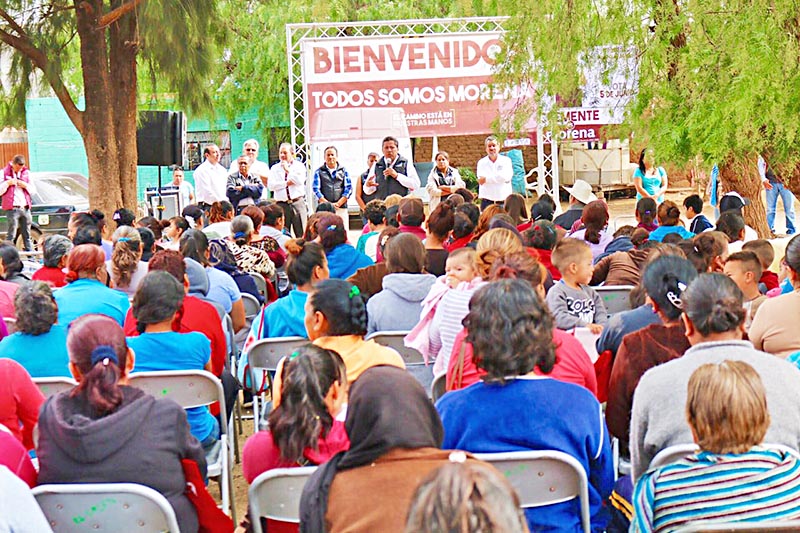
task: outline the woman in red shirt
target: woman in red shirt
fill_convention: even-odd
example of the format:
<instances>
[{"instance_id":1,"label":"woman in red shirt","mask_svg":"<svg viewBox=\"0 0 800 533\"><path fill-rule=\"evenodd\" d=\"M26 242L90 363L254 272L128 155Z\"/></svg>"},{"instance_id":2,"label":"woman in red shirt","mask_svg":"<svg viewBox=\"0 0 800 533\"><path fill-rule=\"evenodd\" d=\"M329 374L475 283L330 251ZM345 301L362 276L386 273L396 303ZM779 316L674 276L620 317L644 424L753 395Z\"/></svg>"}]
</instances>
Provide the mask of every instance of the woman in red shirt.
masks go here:
<instances>
[{"instance_id":1,"label":"woman in red shirt","mask_svg":"<svg viewBox=\"0 0 800 533\"><path fill-rule=\"evenodd\" d=\"M272 469L316 465L322 464L338 453L349 449L350 444L343 421L336 419L347 399L348 388L345 365L342 359L336 352L308 344L291 355L281 370L281 402L270 414L268 420L269 430L258 432L249 438L244 446L242 463L244 476L250 484L262 473ZM297 525L273 524L268 523L270 532L276 527L281 531L297 531Z\"/></svg>"}]
</instances>

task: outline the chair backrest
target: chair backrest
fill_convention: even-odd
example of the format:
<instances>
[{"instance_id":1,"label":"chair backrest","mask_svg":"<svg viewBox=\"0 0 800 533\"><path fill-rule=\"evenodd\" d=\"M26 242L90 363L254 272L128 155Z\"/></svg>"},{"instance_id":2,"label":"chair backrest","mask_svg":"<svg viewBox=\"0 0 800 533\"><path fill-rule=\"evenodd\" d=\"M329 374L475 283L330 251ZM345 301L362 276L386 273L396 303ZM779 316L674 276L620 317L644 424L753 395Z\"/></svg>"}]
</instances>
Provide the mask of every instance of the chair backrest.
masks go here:
<instances>
[{"instance_id":1,"label":"chair backrest","mask_svg":"<svg viewBox=\"0 0 800 533\"><path fill-rule=\"evenodd\" d=\"M220 402L220 412L226 413L225 398L221 381L210 372L203 370L183 370L173 371L134 372L129 375L129 385L140 389L154 397L171 399L184 408L189 408L203 406L216 402ZM226 424L221 424L224 434Z\"/></svg>"},{"instance_id":2,"label":"chair backrest","mask_svg":"<svg viewBox=\"0 0 800 533\"><path fill-rule=\"evenodd\" d=\"M578 460L563 452L551 450L474 454L476 458L490 463L505 475L518 494L522 508L538 507L568 501L579 497L582 527L585 533L590 533L590 518L588 484L587 474Z\"/></svg>"},{"instance_id":3,"label":"chair backrest","mask_svg":"<svg viewBox=\"0 0 800 533\"><path fill-rule=\"evenodd\" d=\"M267 296L267 288L266 283L267 285L266 279L260 273L256 272L247 272L254 280L259 293L266 298Z\"/></svg>"},{"instance_id":4,"label":"chair backrest","mask_svg":"<svg viewBox=\"0 0 800 533\"><path fill-rule=\"evenodd\" d=\"M602 298L608 314L612 314L630 310L631 306L629 296L634 287L630 285L617 285L615 286L599 286L594 288Z\"/></svg>"},{"instance_id":5,"label":"chair backrest","mask_svg":"<svg viewBox=\"0 0 800 533\"><path fill-rule=\"evenodd\" d=\"M626 225L631 225L635 227L640 223L636 219L635 215L624 215L614 217L612 224L613 232L615 232L622 227Z\"/></svg>"},{"instance_id":6,"label":"chair backrest","mask_svg":"<svg viewBox=\"0 0 800 533\"><path fill-rule=\"evenodd\" d=\"M691 524L675 530L675 533L705 533L720 532L743 533L766 533L786 531L800 531L800 520L790 520L788 521L739 522L733 523L702 523L693 525Z\"/></svg>"},{"instance_id":7,"label":"chair backrest","mask_svg":"<svg viewBox=\"0 0 800 533\"><path fill-rule=\"evenodd\" d=\"M7 330L9 335L10 335L17 332L18 330L15 318L5 317L3 319Z\"/></svg>"},{"instance_id":8,"label":"chair backrest","mask_svg":"<svg viewBox=\"0 0 800 533\"><path fill-rule=\"evenodd\" d=\"M414 348L406 347L404 343L404 339L409 332L407 331L381 331L370 334L365 340L373 340L377 343L395 349L401 355L406 365L412 365L425 364L422 354Z\"/></svg>"},{"instance_id":9,"label":"chair backrest","mask_svg":"<svg viewBox=\"0 0 800 533\"><path fill-rule=\"evenodd\" d=\"M37 386L45 397L48 398L59 393L70 390L79 384L73 379L65 377L43 377L41 378L33 378L33 381Z\"/></svg>"},{"instance_id":10,"label":"chair backrest","mask_svg":"<svg viewBox=\"0 0 800 533\"><path fill-rule=\"evenodd\" d=\"M256 372L263 370L272 371L276 370L279 362L283 357L291 355L296 349L311 342L306 338L295 336L290 337L285 337L265 339L261 339L252 344L248 352L248 358L251 374L251 383L255 384L260 381L257 379Z\"/></svg>"},{"instance_id":11,"label":"chair backrest","mask_svg":"<svg viewBox=\"0 0 800 533\"><path fill-rule=\"evenodd\" d=\"M596 343L600 336L600 334L593 333L586 327L577 327L572 332L575 338L580 342L593 364L598 360L599 356L596 346Z\"/></svg>"},{"instance_id":12,"label":"chair backrest","mask_svg":"<svg viewBox=\"0 0 800 533\"><path fill-rule=\"evenodd\" d=\"M658 452L655 457L651 460L649 468L659 468L668 464L673 463L681 459L698 451L699 447L695 444L687 444L689 443L670 446Z\"/></svg>"},{"instance_id":13,"label":"chair backrest","mask_svg":"<svg viewBox=\"0 0 800 533\"><path fill-rule=\"evenodd\" d=\"M250 294L244 293L241 294L244 306L246 318L251 321L258 313L261 309L261 305L255 297Z\"/></svg>"},{"instance_id":14,"label":"chair backrest","mask_svg":"<svg viewBox=\"0 0 800 533\"><path fill-rule=\"evenodd\" d=\"M250 509L251 522L256 533L262 533L260 518L262 517L283 522L300 523L300 501L304 485L318 467L314 466L307 467L273 469L263 473L254 480L249 489L248 498Z\"/></svg>"},{"instance_id":15,"label":"chair backrest","mask_svg":"<svg viewBox=\"0 0 800 533\"><path fill-rule=\"evenodd\" d=\"M431 396L434 403L442 396L446 393L446 384L447 378L446 374L442 374L435 377L431 387Z\"/></svg>"},{"instance_id":16,"label":"chair backrest","mask_svg":"<svg viewBox=\"0 0 800 533\"><path fill-rule=\"evenodd\" d=\"M174 510L166 498L154 489L146 486L130 483L111 483L105 484L84 483L80 484L57 484L41 485L34 488L32 492L54 531L61 533L79 533L99 531L119 532L123 531L150 532L180 532Z\"/></svg>"}]
</instances>

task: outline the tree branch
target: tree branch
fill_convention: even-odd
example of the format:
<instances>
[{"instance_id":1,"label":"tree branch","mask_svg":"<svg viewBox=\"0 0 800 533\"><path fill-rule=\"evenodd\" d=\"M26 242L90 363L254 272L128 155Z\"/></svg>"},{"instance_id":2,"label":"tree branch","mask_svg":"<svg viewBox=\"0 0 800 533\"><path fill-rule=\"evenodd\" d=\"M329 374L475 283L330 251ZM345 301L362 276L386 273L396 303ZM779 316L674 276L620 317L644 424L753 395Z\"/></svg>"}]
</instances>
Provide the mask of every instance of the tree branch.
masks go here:
<instances>
[{"instance_id":1,"label":"tree branch","mask_svg":"<svg viewBox=\"0 0 800 533\"><path fill-rule=\"evenodd\" d=\"M102 16L99 21L99 29L103 29L112 24L128 13L134 10L142 0L131 0L130 2L126 3Z\"/></svg>"},{"instance_id":2,"label":"tree branch","mask_svg":"<svg viewBox=\"0 0 800 533\"><path fill-rule=\"evenodd\" d=\"M33 44L30 41L24 33L20 37L13 35L0 28L0 40L13 48L26 57L38 68L43 72L47 80L71 121L79 132L83 134L83 113L78 109L73 100L60 75L52 73L48 67L49 62L45 54ZM0 10L0 16L7 15L4 10Z\"/></svg>"},{"instance_id":3,"label":"tree branch","mask_svg":"<svg viewBox=\"0 0 800 533\"><path fill-rule=\"evenodd\" d=\"M11 17L7 11L3 9L0 9L0 17L8 23L11 27L20 37L27 38L27 35L23 28Z\"/></svg>"}]
</instances>

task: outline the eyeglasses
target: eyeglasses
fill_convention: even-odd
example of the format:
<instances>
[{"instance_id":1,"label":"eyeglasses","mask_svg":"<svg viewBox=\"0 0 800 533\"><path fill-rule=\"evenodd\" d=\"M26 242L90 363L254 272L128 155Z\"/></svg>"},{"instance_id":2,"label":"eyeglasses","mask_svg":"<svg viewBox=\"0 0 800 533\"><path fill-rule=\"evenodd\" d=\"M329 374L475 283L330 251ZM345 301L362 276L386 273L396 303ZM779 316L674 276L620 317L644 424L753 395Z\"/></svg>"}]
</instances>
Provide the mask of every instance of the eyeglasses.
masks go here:
<instances>
[{"instance_id":1,"label":"eyeglasses","mask_svg":"<svg viewBox=\"0 0 800 533\"><path fill-rule=\"evenodd\" d=\"M255 152L258 150L254 148L249 148L244 151L249 152Z\"/></svg>"}]
</instances>

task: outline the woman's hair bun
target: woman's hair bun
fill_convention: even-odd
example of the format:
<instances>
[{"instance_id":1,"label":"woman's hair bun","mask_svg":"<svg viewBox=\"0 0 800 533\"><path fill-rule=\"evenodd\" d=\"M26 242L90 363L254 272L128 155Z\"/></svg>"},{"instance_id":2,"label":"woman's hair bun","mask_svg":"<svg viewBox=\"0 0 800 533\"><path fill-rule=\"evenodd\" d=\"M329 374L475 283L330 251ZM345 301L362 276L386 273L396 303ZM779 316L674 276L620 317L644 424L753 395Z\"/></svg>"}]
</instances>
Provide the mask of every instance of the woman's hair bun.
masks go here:
<instances>
[{"instance_id":1,"label":"woman's hair bun","mask_svg":"<svg viewBox=\"0 0 800 533\"><path fill-rule=\"evenodd\" d=\"M297 255L301 254L306 243L305 239L291 239L285 242L285 246L288 253L292 255Z\"/></svg>"}]
</instances>

